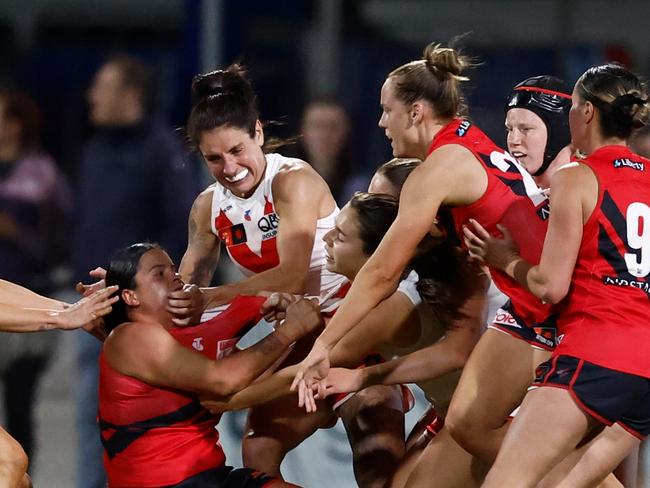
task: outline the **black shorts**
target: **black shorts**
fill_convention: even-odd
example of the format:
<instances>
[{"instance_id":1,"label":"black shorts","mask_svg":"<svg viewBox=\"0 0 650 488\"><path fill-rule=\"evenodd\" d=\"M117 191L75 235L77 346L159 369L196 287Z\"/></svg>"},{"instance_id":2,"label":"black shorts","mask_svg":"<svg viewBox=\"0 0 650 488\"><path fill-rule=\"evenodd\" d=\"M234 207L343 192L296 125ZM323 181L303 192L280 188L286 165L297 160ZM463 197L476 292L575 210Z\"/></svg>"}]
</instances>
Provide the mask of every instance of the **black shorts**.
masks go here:
<instances>
[{"instance_id":1,"label":"black shorts","mask_svg":"<svg viewBox=\"0 0 650 488\"><path fill-rule=\"evenodd\" d=\"M553 351L556 345L557 334L556 317L552 316L545 321L541 323L530 326L526 325L511 309L511 302L509 301L501 308L499 308L492 323L488 327L508 334L514 337L522 340L538 348L549 351Z\"/></svg>"},{"instance_id":2,"label":"black shorts","mask_svg":"<svg viewBox=\"0 0 650 488\"><path fill-rule=\"evenodd\" d=\"M281 480L261 472L248 468L235 468L228 466L222 466L217 468L212 469L202 472L187 479L178 484L172 485L164 488L263 488L270 487Z\"/></svg>"},{"instance_id":3,"label":"black shorts","mask_svg":"<svg viewBox=\"0 0 650 488\"><path fill-rule=\"evenodd\" d=\"M580 408L600 422L608 426L617 423L633 435L643 440L650 432L650 379L605 368L571 356L559 355L539 365L536 371L534 385L560 387L568 390Z\"/></svg>"}]
</instances>

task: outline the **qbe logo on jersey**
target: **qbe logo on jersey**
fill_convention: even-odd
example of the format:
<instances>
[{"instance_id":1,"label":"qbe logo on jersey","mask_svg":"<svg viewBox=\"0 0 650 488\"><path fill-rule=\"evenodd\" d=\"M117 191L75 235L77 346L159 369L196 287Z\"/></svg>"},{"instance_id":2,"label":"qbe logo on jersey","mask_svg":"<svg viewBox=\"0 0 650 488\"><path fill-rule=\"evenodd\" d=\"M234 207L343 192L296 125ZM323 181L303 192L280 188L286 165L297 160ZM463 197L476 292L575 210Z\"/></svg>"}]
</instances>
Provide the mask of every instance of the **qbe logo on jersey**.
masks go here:
<instances>
[{"instance_id":1,"label":"qbe logo on jersey","mask_svg":"<svg viewBox=\"0 0 650 488\"><path fill-rule=\"evenodd\" d=\"M277 229L279 224L279 219L276 213L275 212L265 215L258 220L257 225L259 229L263 233L262 240L265 240L276 237L277 233Z\"/></svg>"}]
</instances>

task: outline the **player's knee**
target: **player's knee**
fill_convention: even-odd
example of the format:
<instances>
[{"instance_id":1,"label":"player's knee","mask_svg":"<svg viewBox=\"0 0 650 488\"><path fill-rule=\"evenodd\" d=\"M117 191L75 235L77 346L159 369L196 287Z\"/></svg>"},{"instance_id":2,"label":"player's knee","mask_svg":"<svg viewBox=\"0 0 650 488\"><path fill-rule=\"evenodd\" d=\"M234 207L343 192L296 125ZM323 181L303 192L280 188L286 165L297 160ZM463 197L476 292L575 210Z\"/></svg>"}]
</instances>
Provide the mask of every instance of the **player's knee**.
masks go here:
<instances>
[{"instance_id":1,"label":"player's knee","mask_svg":"<svg viewBox=\"0 0 650 488\"><path fill-rule=\"evenodd\" d=\"M471 453L478 439L480 439L485 430L470 416L463 410L450 408L445 419L445 427L449 432L452 438L462 447Z\"/></svg>"},{"instance_id":2,"label":"player's knee","mask_svg":"<svg viewBox=\"0 0 650 488\"><path fill-rule=\"evenodd\" d=\"M403 423L403 414L401 394L398 388L388 387L371 387L359 392L345 404L341 408L339 412L346 422L346 426L359 431L360 433L373 432L377 431L381 427L385 427L389 425L393 422L398 422Z\"/></svg>"},{"instance_id":3,"label":"player's knee","mask_svg":"<svg viewBox=\"0 0 650 488\"><path fill-rule=\"evenodd\" d=\"M268 469L267 465L278 460L277 465L283 459L287 451L282 443L278 439L267 437L256 436L251 433L247 433L242 440L242 457L244 466L259 469L260 463L264 462L266 468ZM264 472L269 472L265 468Z\"/></svg>"}]
</instances>

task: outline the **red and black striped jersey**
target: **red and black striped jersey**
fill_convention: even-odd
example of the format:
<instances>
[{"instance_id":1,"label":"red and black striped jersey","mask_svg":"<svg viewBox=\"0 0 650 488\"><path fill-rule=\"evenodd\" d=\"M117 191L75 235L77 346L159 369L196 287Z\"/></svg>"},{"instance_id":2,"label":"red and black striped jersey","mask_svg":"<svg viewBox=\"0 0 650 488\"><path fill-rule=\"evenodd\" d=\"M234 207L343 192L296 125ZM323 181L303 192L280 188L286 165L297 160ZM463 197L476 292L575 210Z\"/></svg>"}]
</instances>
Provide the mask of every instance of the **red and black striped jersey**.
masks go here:
<instances>
[{"instance_id":1,"label":"red and black striped jersey","mask_svg":"<svg viewBox=\"0 0 650 488\"><path fill-rule=\"evenodd\" d=\"M569 292L562 304L558 321L560 343L555 353L574 356L604 367L639 376L650 377L650 325L646 322L650 316L650 218L650 161L634 153L626 146L614 145L600 148L583 161L596 175L599 189L597 205L584 226L582 240Z\"/></svg>"},{"instance_id":2,"label":"red and black striped jersey","mask_svg":"<svg viewBox=\"0 0 650 488\"><path fill-rule=\"evenodd\" d=\"M119 373L107 361L102 352L99 359L100 372L99 385L99 422L104 450L104 461L110 487L156 487L174 485L192 476L225 463L225 456L219 442L219 435L215 425L220 421L201 406L195 394L151 385L132 377ZM184 346L195 350L211 359L219 359L233 352L236 341L261 319L260 308L266 298L238 296L225 311L212 319L193 327L170 329L169 333ZM132 344L133 354L137 354L137 344Z\"/></svg>"},{"instance_id":3,"label":"red and black striped jersey","mask_svg":"<svg viewBox=\"0 0 650 488\"><path fill-rule=\"evenodd\" d=\"M549 211L548 198L522 166L508 153L498 147L477 127L470 121L462 119L455 119L436 134L430 146L428 155L443 146L451 144L462 146L470 151L485 170L488 179L485 193L476 201L469 205L449 207L456 233L462 237L462 228L468 220L472 218L479 222L489 233L496 236L500 235L496 225L501 224L509 229L523 258L534 264L539 263L547 226ZM543 303L528 291L498 269L490 269L491 277L496 285L510 300L509 312L521 323L531 327L548 319L551 314L551 307Z\"/></svg>"}]
</instances>

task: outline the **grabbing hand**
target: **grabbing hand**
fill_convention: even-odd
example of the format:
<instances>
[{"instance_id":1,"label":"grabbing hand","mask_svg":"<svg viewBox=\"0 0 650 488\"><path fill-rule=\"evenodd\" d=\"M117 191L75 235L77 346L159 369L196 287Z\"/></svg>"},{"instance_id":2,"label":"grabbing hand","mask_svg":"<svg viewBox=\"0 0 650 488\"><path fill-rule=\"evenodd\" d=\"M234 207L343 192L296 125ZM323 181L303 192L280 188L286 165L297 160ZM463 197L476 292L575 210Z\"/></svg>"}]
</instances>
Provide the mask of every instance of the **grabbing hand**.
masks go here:
<instances>
[{"instance_id":1,"label":"grabbing hand","mask_svg":"<svg viewBox=\"0 0 650 488\"><path fill-rule=\"evenodd\" d=\"M224 399L225 400L221 400L211 397L207 397L203 398L199 398L201 405L207 410L214 415L218 415L230 410L228 402Z\"/></svg>"},{"instance_id":2,"label":"grabbing hand","mask_svg":"<svg viewBox=\"0 0 650 488\"><path fill-rule=\"evenodd\" d=\"M106 270L101 267L97 267L89 272L89 276L100 280L96 282L88 285L78 282L75 287L75 288L78 293L84 297L89 296L98 291L106 287L105 279L106 275Z\"/></svg>"},{"instance_id":3,"label":"grabbing hand","mask_svg":"<svg viewBox=\"0 0 650 488\"><path fill-rule=\"evenodd\" d=\"M327 376L330 368L329 355L329 349L317 338L311 350L305 359L299 364L299 368L293 381L291 387L292 391L298 391L299 400L298 403L299 407L304 407L308 413L316 410L314 395L314 389L318 397L325 395L325 387L324 380Z\"/></svg>"},{"instance_id":4,"label":"grabbing hand","mask_svg":"<svg viewBox=\"0 0 650 488\"><path fill-rule=\"evenodd\" d=\"M324 396L316 395L316 399L323 399L333 394L350 393L358 391L364 388L363 381L363 369L361 368L354 369L342 368L331 368L325 380L325 389Z\"/></svg>"},{"instance_id":5,"label":"grabbing hand","mask_svg":"<svg viewBox=\"0 0 650 488\"><path fill-rule=\"evenodd\" d=\"M168 296L168 300L167 311L171 313L173 323L177 326L190 326L199 323L202 314L205 308L205 301L202 293L199 287L193 284L186 284L179 290L171 292Z\"/></svg>"},{"instance_id":6,"label":"grabbing hand","mask_svg":"<svg viewBox=\"0 0 650 488\"><path fill-rule=\"evenodd\" d=\"M88 296L81 299L67 308L60 312L56 312L58 315L58 329L71 330L86 326L88 331L93 328L90 324L107 314L111 311L112 305L120 298L113 295L118 289L117 285L101 289Z\"/></svg>"},{"instance_id":7,"label":"grabbing hand","mask_svg":"<svg viewBox=\"0 0 650 488\"><path fill-rule=\"evenodd\" d=\"M261 312L266 320L269 322L279 322L285 319L287 308L293 303L300 299L300 296L287 293L273 292L268 297L261 308Z\"/></svg>"},{"instance_id":8,"label":"grabbing hand","mask_svg":"<svg viewBox=\"0 0 650 488\"><path fill-rule=\"evenodd\" d=\"M324 322L320 312L319 304L317 298L308 299L302 298L290 304L286 309L286 323L297 329L298 337L299 338L323 326Z\"/></svg>"},{"instance_id":9,"label":"grabbing hand","mask_svg":"<svg viewBox=\"0 0 650 488\"><path fill-rule=\"evenodd\" d=\"M518 250L510 233L507 228L501 225L497 224L498 230L503 234L503 238L498 238L491 235L474 219L469 219L469 225L463 226L464 240L469 252L470 257L478 261L483 262L490 266L503 270L511 263L519 258ZM472 229L468 226L471 225Z\"/></svg>"}]
</instances>

